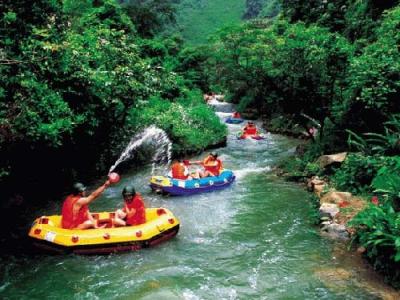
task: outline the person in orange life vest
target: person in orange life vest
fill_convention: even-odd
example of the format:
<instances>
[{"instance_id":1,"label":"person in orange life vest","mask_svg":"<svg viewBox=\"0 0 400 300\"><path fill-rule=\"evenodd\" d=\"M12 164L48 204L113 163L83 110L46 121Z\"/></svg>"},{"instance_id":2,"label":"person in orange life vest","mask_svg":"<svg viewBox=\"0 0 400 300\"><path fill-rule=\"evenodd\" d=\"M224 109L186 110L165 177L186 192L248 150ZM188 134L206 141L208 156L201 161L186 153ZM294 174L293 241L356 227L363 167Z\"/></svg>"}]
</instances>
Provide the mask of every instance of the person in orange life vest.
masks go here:
<instances>
[{"instance_id":1,"label":"person in orange life vest","mask_svg":"<svg viewBox=\"0 0 400 300\"><path fill-rule=\"evenodd\" d=\"M203 165L204 169L204 171L199 174L201 178L207 177L210 176L219 176L219 175L223 168L222 162L218 157L218 153L213 152L215 153L211 153L202 161L196 161L192 163L194 164L198 164Z\"/></svg>"},{"instance_id":2,"label":"person in orange life vest","mask_svg":"<svg viewBox=\"0 0 400 300\"><path fill-rule=\"evenodd\" d=\"M192 178L189 174L188 168L187 167L181 159L175 159L171 167L171 171L168 174L168 176L173 178L175 179L179 179L183 180L192 179Z\"/></svg>"},{"instance_id":3,"label":"person in orange life vest","mask_svg":"<svg viewBox=\"0 0 400 300\"><path fill-rule=\"evenodd\" d=\"M258 133L257 131L257 127L255 125L252 121L249 121L243 129L243 134L254 135Z\"/></svg>"},{"instance_id":4,"label":"person in orange life vest","mask_svg":"<svg viewBox=\"0 0 400 300\"><path fill-rule=\"evenodd\" d=\"M107 187L111 184L108 179L103 185L98 188L88 196L86 196L86 187L81 183L75 183L73 186L73 191L64 201L62 209L62 228L69 229L83 229L98 228L96 222L90 213L88 205L102 194Z\"/></svg>"},{"instance_id":5,"label":"person in orange life vest","mask_svg":"<svg viewBox=\"0 0 400 300\"><path fill-rule=\"evenodd\" d=\"M124 208L116 210L116 215L114 221L114 226L129 226L138 225L146 223L146 219L145 208L143 200L140 194L136 192L134 187L130 185L123 188L122 194L124 201Z\"/></svg>"},{"instance_id":6,"label":"person in orange life vest","mask_svg":"<svg viewBox=\"0 0 400 300\"><path fill-rule=\"evenodd\" d=\"M233 111L232 118L241 118L241 116L239 112L234 112Z\"/></svg>"}]
</instances>

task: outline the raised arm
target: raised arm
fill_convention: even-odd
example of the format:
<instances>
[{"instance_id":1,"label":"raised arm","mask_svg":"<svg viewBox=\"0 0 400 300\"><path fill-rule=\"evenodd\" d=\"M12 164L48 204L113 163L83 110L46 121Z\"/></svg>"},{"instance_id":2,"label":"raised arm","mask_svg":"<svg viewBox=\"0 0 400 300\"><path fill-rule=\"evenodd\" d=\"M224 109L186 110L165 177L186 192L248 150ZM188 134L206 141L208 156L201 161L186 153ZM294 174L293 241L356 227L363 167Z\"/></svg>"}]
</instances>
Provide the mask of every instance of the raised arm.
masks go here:
<instances>
[{"instance_id":1,"label":"raised arm","mask_svg":"<svg viewBox=\"0 0 400 300\"><path fill-rule=\"evenodd\" d=\"M87 205L93 201L104 192L105 189L110 185L110 181L108 179L104 184L91 193L89 196L80 198L76 203L77 204L80 206Z\"/></svg>"},{"instance_id":2,"label":"raised arm","mask_svg":"<svg viewBox=\"0 0 400 300\"><path fill-rule=\"evenodd\" d=\"M191 161L190 160L189 165L194 164L202 165L203 163L203 161Z\"/></svg>"}]
</instances>

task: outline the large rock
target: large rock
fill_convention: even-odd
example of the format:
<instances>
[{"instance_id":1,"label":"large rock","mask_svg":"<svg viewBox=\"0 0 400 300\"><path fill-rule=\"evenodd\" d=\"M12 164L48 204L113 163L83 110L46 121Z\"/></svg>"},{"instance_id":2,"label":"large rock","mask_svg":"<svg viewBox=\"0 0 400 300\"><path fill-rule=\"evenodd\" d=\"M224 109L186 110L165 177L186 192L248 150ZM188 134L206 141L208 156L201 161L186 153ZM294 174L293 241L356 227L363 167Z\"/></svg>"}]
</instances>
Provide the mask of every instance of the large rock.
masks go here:
<instances>
[{"instance_id":1,"label":"large rock","mask_svg":"<svg viewBox=\"0 0 400 300\"><path fill-rule=\"evenodd\" d=\"M324 155L319 157L318 160L317 160L321 168L325 168L325 167L334 163L342 163L345 159L347 155L347 152L341 152L343 153L339 153L330 155Z\"/></svg>"},{"instance_id":2,"label":"large rock","mask_svg":"<svg viewBox=\"0 0 400 300\"><path fill-rule=\"evenodd\" d=\"M307 186L308 190L311 191L315 192L319 197L321 193L322 193L326 185L325 181L321 180L317 176L313 177L308 181Z\"/></svg>"},{"instance_id":3,"label":"large rock","mask_svg":"<svg viewBox=\"0 0 400 300\"><path fill-rule=\"evenodd\" d=\"M320 184L322 185L315 185L313 189L314 193L319 197L322 196L320 195L324 192L326 185L324 184Z\"/></svg>"},{"instance_id":4,"label":"large rock","mask_svg":"<svg viewBox=\"0 0 400 300\"><path fill-rule=\"evenodd\" d=\"M333 238L342 239L347 239L349 238L349 234L347 231L345 226L341 224L333 223L332 224L328 224L322 227L324 228L320 229L323 231L331 237Z\"/></svg>"},{"instance_id":5,"label":"large rock","mask_svg":"<svg viewBox=\"0 0 400 300\"><path fill-rule=\"evenodd\" d=\"M324 195L320 200L321 203L333 203L335 204L348 203L351 201L352 195L351 193L347 192L331 191Z\"/></svg>"},{"instance_id":6,"label":"large rock","mask_svg":"<svg viewBox=\"0 0 400 300\"><path fill-rule=\"evenodd\" d=\"M322 203L322 204L319 209L319 213L321 218L326 217L330 217L328 218L333 219L339 212L340 211L338 205L331 203Z\"/></svg>"}]
</instances>

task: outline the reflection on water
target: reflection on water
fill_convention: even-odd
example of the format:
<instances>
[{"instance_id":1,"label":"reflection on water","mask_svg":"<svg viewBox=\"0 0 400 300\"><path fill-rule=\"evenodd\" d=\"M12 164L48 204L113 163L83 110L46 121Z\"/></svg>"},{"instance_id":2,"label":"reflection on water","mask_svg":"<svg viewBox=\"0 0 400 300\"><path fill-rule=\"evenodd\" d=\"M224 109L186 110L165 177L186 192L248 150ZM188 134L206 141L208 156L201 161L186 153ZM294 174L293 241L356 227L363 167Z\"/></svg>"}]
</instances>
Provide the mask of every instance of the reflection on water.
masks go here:
<instances>
[{"instance_id":1,"label":"reflection on water","mask_svg":"<svg viewBox=\"0 0 400 300\"><path fill-rule=\"evenodd\" d=\"M283 181L270 172L272 166L281 158L292 154L297 142L288 138L269 134L264 141L236 140L235 132L241 128L237 125L229 125L228 146L218 150L226 168L234 170L238 179L227 189L207 194L201 194L188 197L164 197L151 193L148 183L151 172L151 165L123 175L120 184L110 187L92 206L92 210L112 210L121 205L121 190L126 183L134 184L138 191L142 193L147 206L168 207L181 220L181 229L177 237L155 248L136 252L106 256L63 256L5 257L1 259L1 272L0 297L7 299L216 299L396 299L396 293L382 284L379 278L371 277L373 273L355 256L333 241L321 237L309 219L312 207L303 188ZM58 213L60 206L59 202L44 209L47 214Z\"/></svg>"}]
</instances>

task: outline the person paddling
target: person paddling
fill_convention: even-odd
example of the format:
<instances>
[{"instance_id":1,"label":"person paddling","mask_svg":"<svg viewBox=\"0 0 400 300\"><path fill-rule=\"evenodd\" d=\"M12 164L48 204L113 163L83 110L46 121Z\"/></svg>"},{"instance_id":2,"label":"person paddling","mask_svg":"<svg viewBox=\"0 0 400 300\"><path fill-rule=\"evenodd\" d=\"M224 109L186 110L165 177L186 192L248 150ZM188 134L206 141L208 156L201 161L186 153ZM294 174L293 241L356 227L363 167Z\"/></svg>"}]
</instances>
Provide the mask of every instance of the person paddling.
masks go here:
<instances>
[{"instance_id":1,"label":"person paddling","mask_svg":"<svg viewBox=\"0 0 400 300\"><path fill-rule=\"evenodd\" d=\"M111 183L109 179L107 181L88 196L86 196L86 188L83 184L78 182L73 185L72 193L65 199L63 204L62 211L62 218L61 222L62 228L69 229L82 229L99 228L97 225L95 220L91 214L88 205L100 196L104 191Z\"/></svg>"},{"instance_id":2,"label":"person paddling","mask_svg":"<svg viewBox=\"0 0 400 300\"><path fill-rule=\"evenodd\" d=\"M218 157L218 153L214 152L215 153L211 153L202 161L198 161L190 162L190 164L198 164L203 166L204 167L204 171L200 173L200 177L205 178L203 177L214 176L219 176L223 168L223 166L222 162Z\"/></svg>"},{"instance_id":3,"label":"person paddling","mask_svg":"<svg viewBox=\"0 0 400 300\"><path fill-rule=\"evenodd\" d=\"M251 121L249 121L243 129L243 134L248 135L254 135L258 134L257 128L255 124Z\"/></svg>"}]
</instances>

